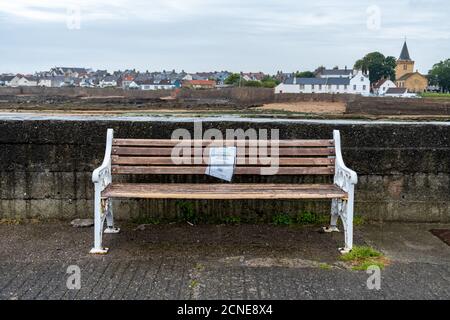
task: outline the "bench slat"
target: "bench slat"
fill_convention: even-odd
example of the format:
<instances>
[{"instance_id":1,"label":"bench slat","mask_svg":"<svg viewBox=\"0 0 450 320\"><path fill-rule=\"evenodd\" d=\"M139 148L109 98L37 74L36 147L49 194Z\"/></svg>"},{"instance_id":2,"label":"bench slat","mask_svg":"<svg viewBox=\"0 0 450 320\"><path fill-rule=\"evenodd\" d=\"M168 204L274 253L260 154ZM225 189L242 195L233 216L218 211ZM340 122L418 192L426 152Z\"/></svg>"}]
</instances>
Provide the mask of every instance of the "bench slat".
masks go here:
<instances>
[{"instance_id":1,"label":"bench slat","mask_svg":"<svg viewBox=\"0 0 450 320\"><path fill-rule=\"evenodd\" d=\"M187 174L205 174L206 166L129 166L124 166L112 165L112 174L178 174L182 175ZM278 175L330 175L334 173L334 167L279 167L276 173ZM237 166L234 171L234 175L261 175L261 169L270 167L249 167Z\"/></svg>"},{"instance_id":2,"label":"bench slat","mask_svg":"<svg viewBox=\"0 0 450 320\"><path fill-rule=\"evenodd\" d=\"M118 165L175 165L171 157L132 157L113 155L112 158L112 163ZM283 166L308 165L325 165L330 166L334 165L335 159L333 158L279 158L279 165ZM236 158L238 164L255 165L261 165L261 159L256 157L252 157L242 158ZM201 163L204 164L209 164L209 158L190 158L192 165ZM268 161L264 159L262 164L265 165L264 161Z\"/></svg>"},{"instance_id":3,"label":"bench slat","mask_svg":"<svg viewBox=\"0 0 450 320\"><path fill-rule=\"evenodd\" d=\"M102 197L123 198L142 198L165 199L323 199L346 198L347 194L335 185L329 184L228 184L128 184L112 184L102 192Z\"/></svg>"},{"instance_id":4,"label":"bench slat","mask_svg":"<svg viewBox=\"0 0 450 320\"><path fill-rule=\"evenodd\" d=\"M134 147L112 147L112 155L125 155L148 156L170 156L172 153L172 148L156 148ZM335 148L294 148L279 148L279 156L329 156L335 154ZM243 149L238 148L237 153L239 155L243 155L245 150L245 155L249 155L251 151L247 148ZM205 154L209 154L207 148L201 151ZM268 154L272 154L270 148L266 150ZM191 151L191 156L195 156L193 148Z\"/></svg>"},{"instance_id":5,"label":"bench slat","mask_svg":"<svg viewBox=\"0 0 450 320\"><path fill-rule=\"evenodd\" d=\"M214 142L229 146L238 145L245 143L245 146L254 145L259 140L190 140L181 140L159 139L113 139L113 146L142 146L153 147L164 146L168 147L177 145L182 141L185 143L191 143L197 145L207 146ZM322 146L325 147L334 145L334 140L279 140L278 145L281 147L318 147ZM267 145L271 145L271 141L267 140Z\"/></svg>"}]
</instances>

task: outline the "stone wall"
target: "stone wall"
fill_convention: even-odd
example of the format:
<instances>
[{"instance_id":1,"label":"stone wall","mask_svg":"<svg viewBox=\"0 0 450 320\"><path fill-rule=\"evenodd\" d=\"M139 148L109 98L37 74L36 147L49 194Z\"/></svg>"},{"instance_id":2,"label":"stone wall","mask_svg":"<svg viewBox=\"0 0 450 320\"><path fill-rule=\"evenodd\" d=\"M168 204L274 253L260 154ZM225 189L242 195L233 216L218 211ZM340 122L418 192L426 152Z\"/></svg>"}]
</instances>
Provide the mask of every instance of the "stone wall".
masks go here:
<instances>
[{"instance_id":1,"label":"stone wall","mask_svg":"<svg viewBox=\"0 0 450 320\"><path fill-rule=\"evenodd\" d=\"M334 129L340 129L342 134L344 159L349 167L359 173L359 183L356 190L356 213L373 220L402 221L450 222L450 125L435 123L393 123L306 121L262 121L243 119L226 121L210 120L203 122L204 129L253 128L279 129L281 138L330 138ZM100 164L104 154L106 128L115 128L115 137L140 138L170 138L172 131L180 127L192 130L193 124L190 120L152 119L137 119L133 121L104 120L92 118L88 121L52 120L0 120L0 217L74 218L92 216L92 193L91 172ZM306 211L329 212L329 202L313 201L193 201L194 210L203 219L212 221L225 215L241 215L244 221L267 221L273 213ZM175 218L183 213L185 202L157 200L125 200L116 202L115 213L118 218L149 216ZM289 177L236 177L237 182L323 182L329 178ZM201 176L152 177L134 177L133 181L145 181L212 182L212 178ZM129 177L120 177L123 181Z\"/></svg>"}]
</instances>

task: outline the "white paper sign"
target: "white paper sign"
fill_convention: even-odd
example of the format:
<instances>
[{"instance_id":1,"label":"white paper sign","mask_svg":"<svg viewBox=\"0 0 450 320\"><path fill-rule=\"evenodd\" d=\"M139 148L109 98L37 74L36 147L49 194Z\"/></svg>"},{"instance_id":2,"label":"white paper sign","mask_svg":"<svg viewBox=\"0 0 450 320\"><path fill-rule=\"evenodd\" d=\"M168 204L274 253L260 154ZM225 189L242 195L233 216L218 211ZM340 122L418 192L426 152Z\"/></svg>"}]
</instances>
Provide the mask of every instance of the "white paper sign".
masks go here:
<instances>
[{"instance_id":1,"label":"white paper sign","mask_svg":"<svg viewBox=\"0 0 450 320\"><path fill-rule=\"evenodd\" d=\"M206 170L205 174L227 181L231 181L233 176L236 159L237 147L211 147L209 150L209 165Z\"/></svg>"}]
</instances>

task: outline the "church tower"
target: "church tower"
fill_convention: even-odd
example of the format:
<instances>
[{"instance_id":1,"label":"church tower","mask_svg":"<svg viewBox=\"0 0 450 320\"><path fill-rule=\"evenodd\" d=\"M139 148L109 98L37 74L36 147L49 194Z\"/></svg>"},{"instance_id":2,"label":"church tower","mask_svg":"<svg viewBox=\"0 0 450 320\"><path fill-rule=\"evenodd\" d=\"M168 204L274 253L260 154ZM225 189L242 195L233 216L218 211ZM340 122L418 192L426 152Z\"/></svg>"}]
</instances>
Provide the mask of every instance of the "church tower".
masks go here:
<instances>
[{"instance_id":1,"label":"church tower","mask_svg":"<svg viewBox=\"0 0 450 320\"><path fill-rule=\"evenodd\" d=\"M399 59L397 60L396 71L396 79L398 80L404 76L405 75L410 73L414 73L414 66L415 62L410 58L409 51L407 45L406 40L405 40Z\"/></svg>"}]
</instances>

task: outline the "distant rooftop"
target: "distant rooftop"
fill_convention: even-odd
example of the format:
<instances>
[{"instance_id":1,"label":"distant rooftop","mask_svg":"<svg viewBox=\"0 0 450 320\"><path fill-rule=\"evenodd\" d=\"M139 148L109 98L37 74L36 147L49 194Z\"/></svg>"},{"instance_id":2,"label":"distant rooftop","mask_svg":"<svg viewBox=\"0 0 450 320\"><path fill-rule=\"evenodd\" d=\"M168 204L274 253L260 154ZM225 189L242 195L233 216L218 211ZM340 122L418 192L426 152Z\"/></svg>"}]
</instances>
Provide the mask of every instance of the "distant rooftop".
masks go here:
<instances>
[{"instance_id":1,"label":"distant rooftop","mask_svg":"<svg viewBox=\"0 0 450 320\"><path fill-rule=\"evenodd\" d=\"M326 69L321 72L321 74L324 76L347 76L353 74L353 70L351 69Z\"/></svg>"},{"instance_id":2,"label":"distant rooftop","mask_svg":"<svg viewBox=\"0 0 450 320\"><path fill-rule=\"evenodd\" d=\"M386 92L386 94L403 94L407 92L407 88L389 88Z\"/></svg>"}]
</instances>

